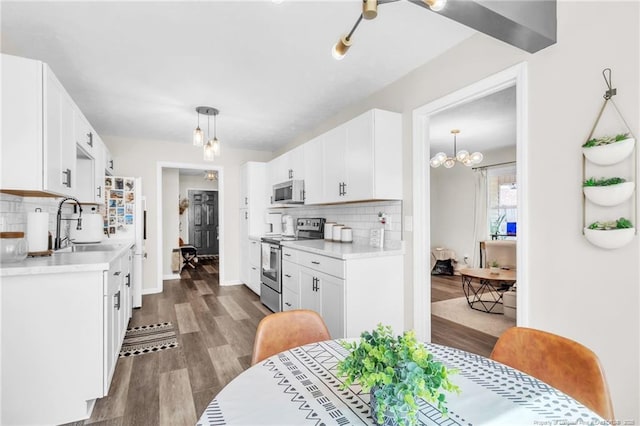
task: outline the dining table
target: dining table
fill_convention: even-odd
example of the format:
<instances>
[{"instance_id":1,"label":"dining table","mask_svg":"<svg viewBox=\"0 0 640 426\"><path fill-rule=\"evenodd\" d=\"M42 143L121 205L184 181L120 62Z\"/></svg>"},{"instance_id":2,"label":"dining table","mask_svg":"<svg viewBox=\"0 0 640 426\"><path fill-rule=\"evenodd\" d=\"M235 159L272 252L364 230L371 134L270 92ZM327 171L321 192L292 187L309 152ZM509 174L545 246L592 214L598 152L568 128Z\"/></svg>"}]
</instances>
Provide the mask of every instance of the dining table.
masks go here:
<instances>
[{"instance_id":1,"label":"dining table","mask_svg":"<svg viewBox=\"0 0 640 426\"><path fill-rule=\"evenodd\" d=\"M209 404L198 421L198 425L320 425L374 424L369 411L370 392L366 392L356 383L342 390L343 379L337 372L337 364L348 355L349 351L340 345L340 340L331 340L297 347L270 357L254 365L237 376L222 389ZM461 389L460 393L446 393L447 415L443 415L429 402L419 399L418 423L428 425L547 425L570 424L607 424L601 417L571 397L532 376L485 357L450 347L426 342L425 346L435 359L451 369L458 370L449 379Z\"/></svg>"}]
</instances>

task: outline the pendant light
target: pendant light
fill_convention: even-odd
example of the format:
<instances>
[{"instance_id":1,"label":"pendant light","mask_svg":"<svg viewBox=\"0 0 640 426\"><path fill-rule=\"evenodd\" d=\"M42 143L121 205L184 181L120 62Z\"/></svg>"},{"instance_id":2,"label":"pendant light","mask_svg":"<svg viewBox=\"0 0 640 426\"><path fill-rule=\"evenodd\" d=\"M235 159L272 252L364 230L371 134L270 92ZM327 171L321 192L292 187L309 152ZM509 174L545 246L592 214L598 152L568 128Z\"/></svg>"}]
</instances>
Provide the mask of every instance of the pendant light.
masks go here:
<instances>
[{"instance_id":1,"label":"pendant light","mask_svg":"<svg viewBox=\"0 0 640 426\"><path fill-rule=\"evenodd\" d=\"M219 110L215 108L206 106L200 106L195 109L200 114L207 115L207 141L203 147L203 156L205 161L214 161L215 157L220 154L220 143L217 139L216 132L216 118L219 113ZM210 139L210 117L214 115L214 137ZM195 132L194 134L194 146L195 144Z\"/></svg>"},{"instance_id":2,"label":"pendant light","mask_svg":"<svg viewBox=\"0 0 640 426\"><path fill-rule=\"evenodd\" d=\"M481 162L483 158L483 154L479 152L475 152L471 154L466 150L457 151L457 135L461 131L457 129L452 129L451 132L454 136L454 149L453 156L449 157L444 152L440 152L430 159L430 163L431 167L436 168L442 165L446 168L451 168L455 165L456 161L461 163L468 167L475 165Z\"/></svg>"},{"instance_id":3,"label":"pendant light","mask_svg":"<svg viewBox=\"0 0 640 426\"><path fill-rule=\"evenodd\" d=\"M199 125L199 121L200 113L196 107L198 122L197 127L194 131L193 134L193 145L199 147L203 145L204 136L203 132L200 128Z\"/></svg>"},{"instance_id":4,"label":"pendant light","mask_svg":"<svg viewBox=\"0 0 640 426\"><path fill-rule=\"evenodd\" d=\"M217 175L216 171L207 170L204 175L204 179L209 181L213 181L217 180Z\"/></svg>"}]
</instances>

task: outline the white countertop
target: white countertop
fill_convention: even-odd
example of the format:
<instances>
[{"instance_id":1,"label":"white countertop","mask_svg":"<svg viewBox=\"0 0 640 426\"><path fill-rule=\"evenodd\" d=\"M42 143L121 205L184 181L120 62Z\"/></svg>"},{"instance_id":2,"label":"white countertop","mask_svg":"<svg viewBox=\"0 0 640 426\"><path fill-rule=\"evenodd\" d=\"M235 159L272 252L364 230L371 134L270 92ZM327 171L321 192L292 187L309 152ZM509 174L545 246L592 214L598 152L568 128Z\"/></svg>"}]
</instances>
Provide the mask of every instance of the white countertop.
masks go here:
<instances>
[{"instance_id":1,"label":"white countertop","mask_svg":"<svg viewBox=\"0 0 640 426\"><path fill-rule=\"evenodd\" d=\"M54 252L51 256L35 257L29 257L20 262L4 263L0 263L0 277L27 275L59 273L97 271L108 270L110 262L120 256L128 249L133 246L133 242L125 240L118 240L111 242L103 242L104 245L119 245L118 250L87 252L70 252L64 253Z\"/></svg>"},{"instance_id":2,"label":"white countertop","mask_svg":"<svg viewBox=\"0 0 640 426\"><path fill-rule=\"evenodd\" d=\"M405 251L402 243L399 247L389 247L379 248L360 243L348 243L334 242L321 239L316 240L308 240L286 241L281 242L282 246L344 260L351 259L404 255Z\"/></svg>"}]
</instances>

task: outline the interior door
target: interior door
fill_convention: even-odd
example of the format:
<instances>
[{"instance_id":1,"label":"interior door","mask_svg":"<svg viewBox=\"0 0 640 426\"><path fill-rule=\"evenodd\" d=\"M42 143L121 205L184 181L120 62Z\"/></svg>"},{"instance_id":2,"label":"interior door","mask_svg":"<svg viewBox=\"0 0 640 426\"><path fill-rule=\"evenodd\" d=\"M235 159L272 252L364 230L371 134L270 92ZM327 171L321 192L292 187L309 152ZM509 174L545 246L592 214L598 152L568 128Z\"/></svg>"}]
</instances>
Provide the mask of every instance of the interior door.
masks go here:
<instances>
[{"instance_id":1,"label":"interior door","mask_svg":"<svg viewBox=\"0 0 640 426\"><path fill-rule=\"evenodd\" d=\"M215 255L219 254L218 226L218 191L189 190L189 243L197 248L199 255Z\"/></svg>"}]
</instances>

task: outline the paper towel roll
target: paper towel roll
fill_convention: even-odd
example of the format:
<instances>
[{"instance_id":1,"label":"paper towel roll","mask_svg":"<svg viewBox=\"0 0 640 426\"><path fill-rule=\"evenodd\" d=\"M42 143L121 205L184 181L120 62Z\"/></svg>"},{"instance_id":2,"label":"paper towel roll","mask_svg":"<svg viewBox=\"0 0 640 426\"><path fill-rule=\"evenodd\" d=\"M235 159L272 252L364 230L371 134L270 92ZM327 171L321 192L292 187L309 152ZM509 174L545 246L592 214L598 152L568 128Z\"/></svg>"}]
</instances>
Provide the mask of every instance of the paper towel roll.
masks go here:
<instances>
[{"instance_id":1,"label":"paper towel roll","mask_svg":"<svg viewBox=\"0 0 640 426\"><path fill-rule=\"evenodd\" d=\"M40 211L37 208L35 212L29 212L27 216L27 233L26 233L29 252L33 253L36 252L40 252L48 250L48 229L49 213Z\"/></svg>"}]
</instances>

